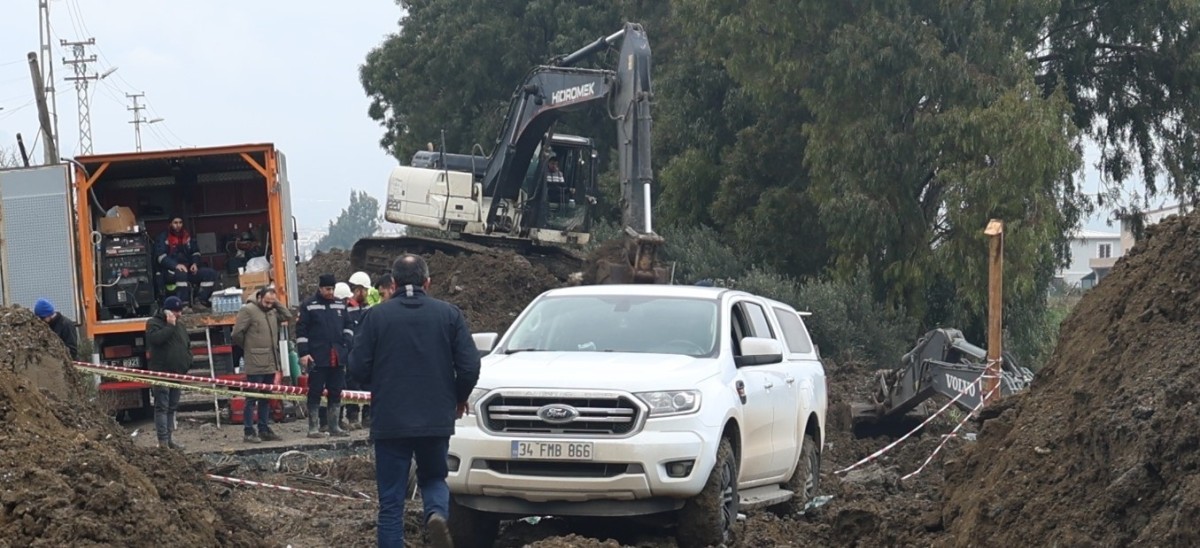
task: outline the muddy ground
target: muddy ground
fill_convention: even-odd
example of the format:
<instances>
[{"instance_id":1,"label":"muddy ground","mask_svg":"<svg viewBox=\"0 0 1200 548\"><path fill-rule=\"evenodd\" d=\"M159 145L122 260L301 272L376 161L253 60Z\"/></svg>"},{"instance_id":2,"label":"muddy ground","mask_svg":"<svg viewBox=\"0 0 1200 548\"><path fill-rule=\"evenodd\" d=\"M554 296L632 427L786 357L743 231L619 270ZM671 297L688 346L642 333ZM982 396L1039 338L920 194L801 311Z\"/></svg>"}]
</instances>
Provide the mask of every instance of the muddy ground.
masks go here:
<instances>
[{"instance_id":1,"label":"muddy ground","mask_svg":"<svg viewBox=\"0 0 1200 548\"><path fill-rule=\"evenodd\" d=\"M944 438L962 413L953 409L913 437L865 466L841 476L834 473L891 442L929 409L918 409L909 425L852 433L849 405L872 389L874 363L827 364L831 405L819 493L832 499L803 515L779 516L767 511L750 512L738 528L738 546L1192 545L1200 543L1194 525L1200 515L1200 408L1196 359L1200 350L1200 217L1168 219L1118 264L1098 288L1087 293L1062 328L1058 348L1030 391L995 408L979 429L973 421L955 438ZM238 426L211 427L203 417L181 422L181 439L188 438L188 454L147 447L98 411L79 378L69 371L60 343L25 310L4 308L0 316L0 546L103 545L373 546L375 504L367 500L336 500L204 481L205 471L357 497L360 492L374 498L373 466L365 440L333 448L309 447L278 471L275 454L239 455ZM473 329L502 331L527 301L559 280L516 257L498 262L430 256L436 294L467 310ZM674 546L670 530L629 523L545 519L507 523L497 545L547 547ZM348 265L329 254L309 272L329 271L348 277ZM418 500L409 506L410 545L421 546ZM947 445L922 473L904 481L899 478L918 469L944 439Z\"/></svg>"}]
</instances>

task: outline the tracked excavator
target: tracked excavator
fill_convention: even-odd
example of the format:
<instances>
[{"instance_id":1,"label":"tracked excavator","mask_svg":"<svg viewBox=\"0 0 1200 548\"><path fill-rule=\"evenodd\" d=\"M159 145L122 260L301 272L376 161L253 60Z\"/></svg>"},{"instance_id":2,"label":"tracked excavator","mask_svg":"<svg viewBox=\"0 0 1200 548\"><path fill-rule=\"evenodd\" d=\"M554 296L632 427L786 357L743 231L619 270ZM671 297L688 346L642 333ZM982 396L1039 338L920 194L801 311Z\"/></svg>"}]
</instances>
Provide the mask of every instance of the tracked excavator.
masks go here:
<instances>
[{"instance_id":1,"label":"tracked excavator","mask_svg":"<svg viewBox=\"0 0 1200 548\"><path fill-rule=\"evenodd\" d=\"M887 422L903 416L922 403L939 395L949 398L958 398L954 403L968 412L978 407L984 395L978 380L987 367L986 350L968 342L960 331L955 329L942 328L929 331L920 338L916 346L902 357L900 366L894 369L879 371L876 377L877 384L868 402L853 403L851 407L853 424L861 425ZM1019 365L1010 353L1004 352L1002 356L999 392L1002 397L1025 390L1033 380L1033 372Z\"/></svg>"},{"instance_id":2,"label":"tracked excavator","mask_svg":"<svg viewBox=\"0 0 1200 548\"><path fill-rule=\"evenodd\" d=\"M664 240L654 232L651 217L651 57L648 39L640 24L626 23L622 29L531 71L515 91L495 150L489 157L422 150L414 156L413 165L395 167L389 177L385 217L386 221L451 233L451 239L412 236L364 238L355 243L350 257L355 269L371 272L386 271L394 258L405 252L426 254L438 251L453 255L516 251L561 277L582 271L586 257L579 248L590 242L596 178L596 156L591 139L554 133L555 122L564 114L600 104L617 123L623 238L618 252L608 254L594 266L594 283L668 283L668 273L656 260ZM615 70L579 68L573 65L611 48L619 49Z\"/></svg>"}]
</instances>

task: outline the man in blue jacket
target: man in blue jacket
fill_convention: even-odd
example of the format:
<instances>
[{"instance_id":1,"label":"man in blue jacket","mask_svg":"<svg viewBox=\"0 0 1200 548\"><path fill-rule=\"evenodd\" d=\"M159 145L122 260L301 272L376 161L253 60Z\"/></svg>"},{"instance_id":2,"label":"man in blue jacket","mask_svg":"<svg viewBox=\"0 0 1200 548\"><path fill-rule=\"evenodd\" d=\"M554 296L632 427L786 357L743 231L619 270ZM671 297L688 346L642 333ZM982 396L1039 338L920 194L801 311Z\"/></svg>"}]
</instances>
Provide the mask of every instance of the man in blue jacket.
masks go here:
<instances>
[{"instance_id":1,"label":"man in blue jacket","mask_svg":"<svg viewBox=\"0 0 1200 548\"><path fill-rule=\"evenodd\" d=\"M419 255L406 254L392 265L396 291L391 298L371 308L355 338L350 371L354 378L371 389L372 420L370 431L375 445L379 506L377 530L379 547L404 546L403 517L410 463L415 454L418 481L425 510L426 526L433 546L451 546L447 522L449 514L449 489L446 482L449 439L455 433L454 422L466 412L468 398L479 378L480 360L464 316L456 306L426 295L430 284L428 265Z\"/></svg>"},{"instance_id":2,"label":"man in blue jacket","mask_svg":"<svg viewBox=\"0 0 1200 548\"><path fill-rule=\"evenodd\" d=\"M217 277L215 270L200 265L201 254L197 242L184 227L184 222L181 216L176 215L171 218L168 229L158 236L154 251L155 260L162 271L166 287L175 286L174 295L182 301L185 307L191 305L199 309L210 308L212 295ZM192 287L197 289L193 295Z\"/></svg>"},{"instance_id":3,"label":"man in blue jacket","mask_svg":"<svg viewBox=\"0 0 1200 548\"><path fill-rule=\"evenodd\" d=\"M325 436L319 430L319 411L322 393L327 391L329 426L329 435L344 437L350 435L339 424L342 391L345 387L348 347L354 333L348 323L346 303L332 295L336 280L332 274L324 274L319 277L318 292L301 304L296 336L297 350L302 365L308 368L308 438L320 438Z\"/></svg>"}]
</instances>

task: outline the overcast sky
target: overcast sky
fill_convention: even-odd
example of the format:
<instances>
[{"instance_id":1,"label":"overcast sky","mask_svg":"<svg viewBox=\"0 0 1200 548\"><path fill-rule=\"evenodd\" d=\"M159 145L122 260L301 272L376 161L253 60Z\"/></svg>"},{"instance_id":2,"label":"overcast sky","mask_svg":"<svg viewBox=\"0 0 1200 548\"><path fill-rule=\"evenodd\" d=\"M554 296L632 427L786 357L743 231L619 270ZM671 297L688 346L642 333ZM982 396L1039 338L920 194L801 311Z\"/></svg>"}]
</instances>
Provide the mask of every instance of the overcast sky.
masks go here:
<instances>
[{"instance_id":1,"label":"overcast sky","mask_svg":"<svg viewBox=\"0 0 1200 548\"><path fill-rule=\"evenodd\" d=\"M358 79L358 70L368 51L397 29L402 10L391 0L319 1L305 0L194 0L189 2L138 0L50 0L61 152L65 158L80 154L75 87L62 79L74 74L61 60L74 55L57 43L95 37L97 62L89 66L89 73L102 73L115 66L119 69L105 80L90 85L93 153L134 151L129 93L144 93L145 118L163 117L164 122L142 126L143 150L273 141L287 156L295 214L302 227L323 227L349 203L348 187L365 190L383 202L388 174L396 162L377 145L382 129L366 115L368 103ZM18 132L29 147L39 132L26 54L38 50L38 0L0 0L0 148L14 149ZM34 157L41 163L40 141Z\"/></svg>"}]
</instances>

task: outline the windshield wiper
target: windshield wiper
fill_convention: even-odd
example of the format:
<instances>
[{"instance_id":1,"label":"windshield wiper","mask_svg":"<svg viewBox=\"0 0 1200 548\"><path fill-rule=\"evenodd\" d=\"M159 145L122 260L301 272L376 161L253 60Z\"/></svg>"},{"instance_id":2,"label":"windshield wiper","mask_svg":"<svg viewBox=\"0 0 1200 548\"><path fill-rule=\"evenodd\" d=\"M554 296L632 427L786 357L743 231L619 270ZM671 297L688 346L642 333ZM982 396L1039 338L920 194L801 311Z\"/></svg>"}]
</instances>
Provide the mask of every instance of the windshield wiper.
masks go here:
<instances>
[{"instance_id":1,"label":"windshield wiper","mask_svg":"<svg viewBox=\"0 0 1200 548\"><path fill-rule=\"evenodd\" d=\"M503 354L509 355L518 353L523 352L535 352L546 351L538 348L517 348L515 349L507 349Z\"/></svg>"}]
</instances>

